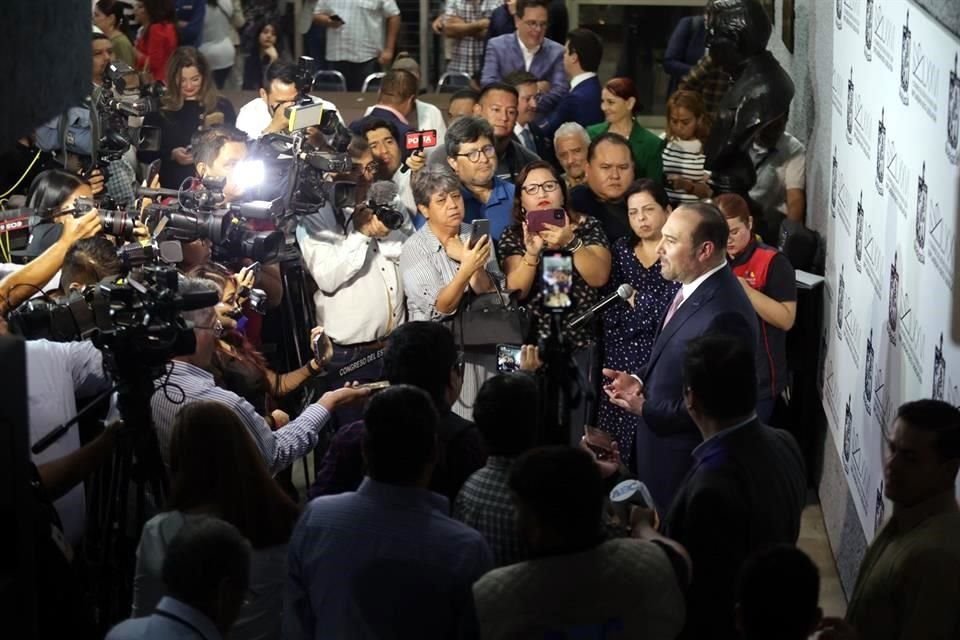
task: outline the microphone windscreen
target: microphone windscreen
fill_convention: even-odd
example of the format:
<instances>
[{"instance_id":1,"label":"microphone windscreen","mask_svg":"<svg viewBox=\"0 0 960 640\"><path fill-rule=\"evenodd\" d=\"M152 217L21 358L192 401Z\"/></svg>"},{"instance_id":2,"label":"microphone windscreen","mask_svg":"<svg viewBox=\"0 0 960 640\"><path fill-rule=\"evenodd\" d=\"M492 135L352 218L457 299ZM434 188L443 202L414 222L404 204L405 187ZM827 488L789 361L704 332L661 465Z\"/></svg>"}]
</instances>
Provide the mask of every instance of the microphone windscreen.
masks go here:
<instances>
[{"instance_id":1,"label":"microphone windscreen","mask_svg":"<svg viewBox=\"0 0 960 640\"><path fill-rule=\"evenodd\" d=\"M617 290L617 294L621 299L626 300L630 298L634 294L634 290L631 285L624 283L619 286Z\"/></svg>"},{"instance_id":2,"label":"microphone windscreen","mask_svg":"<svg viewBox=\"0 0 960 640\"><path fill-rule=\"evenodd\" d=\"M395 200L399 193L399 189L394 182L381 180L373 183L368 190L368 197L371 202L375 204L390 204Z\"/></svg>"}]
</instances>

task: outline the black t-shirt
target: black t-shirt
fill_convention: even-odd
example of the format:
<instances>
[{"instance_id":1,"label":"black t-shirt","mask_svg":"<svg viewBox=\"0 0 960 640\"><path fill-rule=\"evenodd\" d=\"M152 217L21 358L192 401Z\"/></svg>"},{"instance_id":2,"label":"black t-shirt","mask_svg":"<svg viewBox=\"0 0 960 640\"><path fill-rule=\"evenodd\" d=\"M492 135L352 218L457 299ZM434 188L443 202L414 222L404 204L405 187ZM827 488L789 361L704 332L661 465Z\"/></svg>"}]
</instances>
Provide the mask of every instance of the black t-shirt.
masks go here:
<instances>
[{"instance_id":1,"label":"black t-shirt","mask_svg":"<svg viewBox=\"0 0 960 640\"><path fill-rule=\"evenodd\" d=\"M758 316L760 331L757 363L760 400L774 397L782 391L787 381L786 332L768 323ZM797 296L794 269L787 258L782 253L771 247L754 242L739 256L729 262L734 270L750 261L758 248L776 252L771 261L767 273L766 281L760 291L769 297L780 302L796 302Z\"/></svg>"},{"instance_id":2,"label":"black t-shirt","mask_svg":"<svg viewBox=\"0 0 960 640\"><path fill-rule=\"evenodd\" d=\"M611 245L618 239L622 237L629 237L633 234L628 221L626 202L622 200L611 202L601 201L585 183L573 188L570 192L570 204L573 210L592 216L599 221L608 240Z\"/></svg>"}]
</instances>

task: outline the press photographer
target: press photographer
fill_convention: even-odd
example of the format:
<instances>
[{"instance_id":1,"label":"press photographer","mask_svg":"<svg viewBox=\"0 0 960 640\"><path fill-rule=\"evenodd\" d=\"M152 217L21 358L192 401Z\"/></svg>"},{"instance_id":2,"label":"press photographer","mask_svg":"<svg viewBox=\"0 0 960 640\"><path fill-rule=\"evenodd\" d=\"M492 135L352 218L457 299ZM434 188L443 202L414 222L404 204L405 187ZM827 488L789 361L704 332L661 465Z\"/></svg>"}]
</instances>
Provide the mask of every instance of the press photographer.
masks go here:
<instances>
[{"instance_id":1,"label":"press photographer","mask_svg":"<svg viewBox=\"0 0 960 640\"><path fill-rule=\"evenodd\" d=\"M314 214L303 217L296 233L303 259L318 289L313 298L316 308L316 322L324 327L333 344L333 358L330 363L331 375L342 381L373 382L381 379L383 340L404 321L406 313L404 290L399 268L401 245L414 232L409 217L404 213L386 206L371 206L365 195L375 196L386 189L388 197L396 189L392 182L375 182L371 188L373 157L366 140L355 136L348 149L355 165L351 174L334 176L335 181L352 179L356 185L355 205L338 210L329 202ZM359 418L360 412L348 410L337 415L342 425Z\"/></svg>"},{"instance_id":2,"label":"press photographer","mask_svg":"<svg viewBox=\"0 0 960 640\"><path fill-rule=\"evenodd\" d=\"M266 419L248 402L236 394L217 386L212 372L217 344L223 330L213 305L205 308L184 312L183 317L192 323L196 346L193 354L176 356L170 359L168 373L162 388L158 388L151 400L153 421L159 440L161 453L168 465L170 440L177 413L182 406L201 400L212 400L227 405L240 417L271 471L276 473L307 453L317 444L319 432L337 407L362 398L369 394L369 390L346 387L326 393L315 403L307 407L300 416L274 432ZM214 282L193 278L183 278L179 290L184 294L209 293L219 298L219 293Z\"/></svg>"}]
</instances>

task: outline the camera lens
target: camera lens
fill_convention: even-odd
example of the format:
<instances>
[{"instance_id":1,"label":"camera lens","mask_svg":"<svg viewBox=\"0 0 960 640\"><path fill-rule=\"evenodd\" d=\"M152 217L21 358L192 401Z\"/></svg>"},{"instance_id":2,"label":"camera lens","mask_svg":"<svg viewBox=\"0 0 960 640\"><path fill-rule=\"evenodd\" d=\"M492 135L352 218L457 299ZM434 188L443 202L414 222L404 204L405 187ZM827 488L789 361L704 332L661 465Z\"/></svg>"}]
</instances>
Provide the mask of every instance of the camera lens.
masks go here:
<instances>
[{"instance_id":1,"label":"camera lens","mask_svg":"<svg viewBox=\"0 0 960 640\"><path fill-rule=\"evenodd\" d=\"M99 216L102 228L105 233L126 241L132 240L134 236L134 230L135 224L133 219L127 215L126 211L101 211Z\"/></svg>"}]
</instances>

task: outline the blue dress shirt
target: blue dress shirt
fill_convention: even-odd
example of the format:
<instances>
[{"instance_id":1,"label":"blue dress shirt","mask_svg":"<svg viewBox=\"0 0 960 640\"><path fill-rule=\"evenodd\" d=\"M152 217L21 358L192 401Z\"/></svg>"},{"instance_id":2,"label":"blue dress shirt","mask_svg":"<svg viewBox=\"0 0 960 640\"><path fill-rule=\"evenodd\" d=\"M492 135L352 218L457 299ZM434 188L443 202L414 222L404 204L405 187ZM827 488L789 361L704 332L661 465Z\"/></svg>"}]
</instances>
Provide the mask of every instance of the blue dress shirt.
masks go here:
<instances>
[{"instance_id":1,"label":"blue dress shirt","mask_svg":"<svg viewBox=\"0 0 960 640\"><path fill-rule=\"evenodd\" d=\"M107 635L105 640L221 640L222 636L210 618L198 610L174 598L168 596L161 599L152 615L141 618L131 618L116 625Z\"/></svg>"},{"instance_id":2,"label":"blue dress shirt","mask_svg":"<svg viewBox=\"0 0 960 640\"><path fill-rule=\"evenodd\" d=\"M464 222L469 223L478 219L489 219L492 239L498 242L504 229L512 224L512 214L515 191L515 185L494 176L493 187L489 200L485 203L480 202L473 193L461 185L465 209Z\"/></svg>"}]
</instances>

